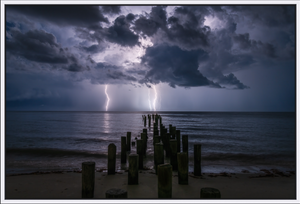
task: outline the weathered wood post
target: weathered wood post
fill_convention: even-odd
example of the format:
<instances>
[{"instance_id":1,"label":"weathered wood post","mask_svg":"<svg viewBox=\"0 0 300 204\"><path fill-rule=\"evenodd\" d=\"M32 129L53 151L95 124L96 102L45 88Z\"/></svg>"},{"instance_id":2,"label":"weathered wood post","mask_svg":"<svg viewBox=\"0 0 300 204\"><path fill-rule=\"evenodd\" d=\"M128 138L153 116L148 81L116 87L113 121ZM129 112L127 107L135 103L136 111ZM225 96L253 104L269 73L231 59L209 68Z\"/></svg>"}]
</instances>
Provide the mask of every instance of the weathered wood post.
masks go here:
<instances>
[{"instance_id":1,"label":"weathered wood post","mask_svg":"<svg viewBox=\"0 0 300 204\"><path fill-rule=\"evenodd\" d=\"M179 152L178 154L177 152L178 168L178 184L184 185L188 184L188 157L186 152Z\"/></svg>"},{"instance_id":2,"label":"weathered wood post","mask_svg":"<svg viewBox=\"0 0 300 204\"><path fill-rule=\"evenodd\" d=\"M146 136L148 136L147 131L147 129L145 127L143 130L143 134L144 132Z\"/></svg>"},{"instance_id":3,"label":"weathered wood post","mask_svg":"<svg viewBox=\"0 0 300 204\"><path fill-rule=\"evenodd\" d=\"M157 144L155 143L160 143L160 139L161 137L157 135L155 137L154 135L153 145Z\"/></svg>"},{"instance_id":4,"label":"weathered wood post","mask_svg":"<svg viewBox=\"0 0 300 204\"><path fill-rule=\"evenodd\" d=\"M160 164L162 165L158 165L158 198L172 198L172 166L169 164Z\"/></svg>"},{"instance_id":5,"label":"weathered wood post","mask_svg":"<svg viewBox=\"0 0 300 204\"><path fill-rule=\"evenodd\" d=\"M163 124L160 128L160 136L162 137L164 133L164 128Z\"/></svg>"},{"instance_id":6,"label":"weathered wood post","mask_svg":"<svg viewBox=\"0 0 300 204\"><path fill-rule=\"evenodd\" d=\"M127 132L127 151L131 151L131 132Z\"/></svg>"},{"instance_id":7,"label":"weathered wood post","mask_svg":"<svg viewBox=\"0 0 300 204\"><path fill-rule=\"evenodd\" d=\"M148 126L151 127L151 115L148 119Z\"/></svg>"},{"instance_id":8,"label":"weathered wood post","mask_svg":"<svg viewBox=\"0 0 300 204\"><path fill-rule=\"evenodd\" d=\"M172 131L172 124L169 124L169 132L171 135Z\"/></svg>"},{"instance_id":9,"label":"weathered wood post","mask_svg":"<svg viewBox=\"0 0 300 204\"><path fill-rule=\"evenodd\" d=\"M182 135L182 150L183 152L187 152L187 155L189 155L188 150L188 135Z\"/></svg>"},{"instance_id":10,"label":"weathered wood post","mask_svg":"<svg viewBox=\"0 0 300 204\"><path fill-rule=\"evenodd\" d=\"M121 163L126 163L126 148L127 150L126 141L126 137L125 136L123 137L122 135L121 140Z\"/></svg>"},{"instance_id":11,"label":"weathered wood post","mask_svg":"<svg viewBox=\"0 0 300 204\"><path fill-rule=\"evenodd\" d=\"M168 157L169 158L171 153L170 148L170 133L166 133L165 135L166 149L166 157Z\"/></svg>"},{"instance_id":12,"label":"weathered wood post","mask_svg":"<svg viewBox=\"0 0 300 204\"><path fill-rule=\"evenodd\" d=\"M110 143L108 147L108 175L113 174L115 174L116 164L116 148L115 144L111 143Z\"/></svg>"},{"instance_id":13,"label":"weathered wood post","mask_svg":"<svg viewBox=\"0 0 300 204\"><path fill-rule=\"evenodd\" d=\"M221 198L221 194L219 190L214 188L201 188L200 194L200 198L207 199L216 199Z\"/></svg>"},{"instance_id":14,"label":"weathered wood post","mask_svg":"<svg viewBox=\"0 0 300 204\"><path fill-rule=\"evenodd\" d=\"M146 127L146 124L147 118L148 117L144 116L144 127Z\"/></svg>"},{"instance_id":15,"label":"weathered wood post","mask_svg":"<svg viewBox=\"0 0 300 204\"><path fill-rule=\"evenodd\" d=\"M194 175L197 176L201 176L201 144L194 144Z\"/></svg>"},{"instance_id":16,"label":"weathered wood post","mask_svg":"<svg viewBox=\"0 0 300 204\"><path fill-rule=\"evenodd\" d=\"M157 170L157 166L161 164L164 164L164 153L163 144L161 143L155 143L154 148L154 159L155 169L156 175L158 171Z\"/></svg>"},{"instance_id":17,"label":"weathered wood post","mask_svg":"<svg viewBox=\"0 0 300 204\"><path fill-rule=\"evenodd\" d=\"M181 143L180 138L180 130L176 130L176 134L177 146L177 152L180 152L180 141Z\"/></svg>"},{"instance_id":18,"label":"weathered wood post","mask_svg":"<svg viewBox=\"0 0 300 204\"><path fill-rule=\"evenodd\" d=\"M138 161L139 165L139 169L143 169L143 151L144 153L143 146L143 140L139 139L137 141L137 146L136 151L137 149L137 153L139 156L139 163Z\"/></svg>"},{"instance_id":19,"label":"weathered wood post","mask_svg":"<svg viewBox=\"0 0 300 204\"><path fill-rule=\"evenodd\" d=\"M171 153L170 157L171 156L170 160L172 167L173 171L176 170L178 170L177 155L177 140L170 140L170 149Z\"/></svg>"},{"instance_id":20,"label":"weathered wood post","mask_svg":"<svg viewBox=\"0 0 300 204\"><path fill-rule=\"evenodd\" d=\"M146 140L148 140L148 135L146 127L145 129L144 127L143 132L146 136ZM147 147L147 143L146 141L146 145Z\"/></svg>"},{"instance_id":21,"label":"weathered wood post","mask_svg":"<svg viewBox=\"0 0 300 204\"><path fill-rule=\"evenodd\" d=\"M94 197L94 193L95 175L95 162L83 162L82 165L82 198L92 198Z\"/></svg>"},{"instance_id":22,"label":"weathered wood post","mask_svg":"<svg viewBox=\"0 0 300 204\"><path fill-rule=\"evenodd\" d=\"M172 136L172 139L175 139L176 135L176 127L174 126L172 126L172 134L171 132Z\"/></svg>"},{"instance_id":23,"label":"weathered wood post","mask_svg":"<svg viewBox=\"0 0 300 204\"><path fill-rule=\"evenodd\" d=\"M159 131L158 130L154 130L153 137L154 139L154 136L159 136Z\"/></svg>"},{"instance_id":24,"label":"weathered wood post","mask_svg":"<svg viewBox=\"0 0 300 204\"><path fill-rule=\"evenodd\" d=\"M120 199L127 198L128 194L127 196L127 191L120 189L116 189L115 188L107 190L105 194L106 196L106 198L111 199Z\"/></svg>"},{"instance_id":25,"label":"weathered wood post","mask_svg":"<svg viewBox=\"0 0 300 204\"><path fill-rule=\"evenodd\" d=\"M138 183L138 177L139 161L139 155L137 154L130 154L128 157L129 164L128 173L128 185L137 185Z\"/></svg>"},{"instance_id":26,"label":"weathered wood post","mask_svg":"<svg viewBox=\"0 0 300 204\"><path fill-rule=\"evenodd\" d=\"M141 138L143 141L143 155L146 155L147 143L147 135L145 133L141 133Z\"/></svg>"}]
</instances>

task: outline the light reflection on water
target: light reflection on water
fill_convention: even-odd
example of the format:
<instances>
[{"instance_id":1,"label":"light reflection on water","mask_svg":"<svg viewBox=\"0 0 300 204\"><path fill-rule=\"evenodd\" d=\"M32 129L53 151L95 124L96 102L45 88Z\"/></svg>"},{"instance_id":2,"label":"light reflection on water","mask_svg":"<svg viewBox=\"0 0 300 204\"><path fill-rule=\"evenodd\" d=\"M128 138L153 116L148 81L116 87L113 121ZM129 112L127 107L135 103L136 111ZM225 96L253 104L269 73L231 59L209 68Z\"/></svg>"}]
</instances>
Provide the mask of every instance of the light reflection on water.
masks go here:
<instances>
[{"instance_id":1,"label":"light reflection on water","mask_svg":"<svg viewBox=\"0 0 300 204\"><path fill-rule=\"evenodd\" d=\"M110 133L110 114L106 113L104 113L104 133Z\"/></svg>"}]
</instances>

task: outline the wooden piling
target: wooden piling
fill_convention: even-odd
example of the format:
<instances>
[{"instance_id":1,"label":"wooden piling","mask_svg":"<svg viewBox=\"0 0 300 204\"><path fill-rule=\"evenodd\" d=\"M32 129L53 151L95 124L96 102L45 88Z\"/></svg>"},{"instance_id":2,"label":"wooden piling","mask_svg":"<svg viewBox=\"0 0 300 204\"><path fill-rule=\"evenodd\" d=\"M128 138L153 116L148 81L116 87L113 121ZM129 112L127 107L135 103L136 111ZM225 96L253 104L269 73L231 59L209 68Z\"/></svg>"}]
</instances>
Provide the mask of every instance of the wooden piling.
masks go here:
<instances>
[{"instance_id":1,"label":"wooden piling","mask_svg":"<svg viewBox=\"0 0 300 204\"><path fill-rule=\"evenodd\" d=\"M194 175L197 176L201 176L201 144L194 144Z\"/></svg>"},{"instance_id":2,"label":"wooden piling","mask_svg":"<svg viewBox=\"0 0 300 204\"><path fill-rule=\"evenodd\" d=\"M217 199L221 198L221 194L219 190L214 188L201 188L200 194L200 198L205 199Z\"/></svg>"},{"instance_id":3,"label":"wooden piling","mask_svg":"<svg viewBox=\"0 0 300 204\"><path fill-rule=\"evenodd\" d=\"M178 170L177 157L177 140L170 140L170 149L171 153L170 156L170 160L172 167L173 171L174 171Z\"/></svg>"},{"instance_id":4,"label":"wooden piling","mask_svg":"<svg viewBox=\"0 0 300 204\"><path fill-rule=\"evenodd\" d=\"M144 153L143 146L143 141L142 139L138 139L137 142L137 146L136 151L137 149L137 153L139 156L139 169L143 169L143 151Z\"/></svg>"},{"instance_id":5,"label":"wooden piling","mask_svg":"<svg viewBox=\"0 0 300 204\"><path fill-rule=\"evenodd\" d=\"M141 138L143 141L143 155L146 155L147 145L147 137L146 133L141 133Z\"/></svg>"},{"instance_id":6,"label":"wooden piling","mask_svg":"<svg viewBox=\"0 0 300 204\"><path fill-rule=\"evenodd\" d=\"M158 130L154 130L153 136L158 136L159 135L159 131Z\"/></svg>"},{"instance_id":7,"label":"wooden piling","mask_svg":"<svg viewBox=\"0 0 300 204\"><path fill-rule=\"evenodd\" d=\"M108 147L108 175L113 174L115 174L116 164L116 148L115 144L111 143L110 143Z\"/></svg>"},{"instance_id":8,"label":"wooden piling","mask_svg":"<svg viewBox=\"0 0 300 204\"><path fill-rule=\"evenodd\" d=\"M128 169L128 185L137 185L138 183L138 177L139 161L139 155L137 154L130 154L128 157L129 166Z\"/></svg>"},{"instance_id":9,"label":"wooden piling","mask_svg":"<svg viewBox=\"0 0 300 204\"><path fill-rule=\"evenodd\" d=\"M180 141L181 143L180 138L180 130L176 130L176 134L177 146L177 152L180 152L180 148L181 150L180 145Z\"/></svg>"},{"instance_id":10,"label":"wooden piling","mask_svg":"<svg viewBox=\"0 0 300 204\"><path fill-rule=\"evenodd\" d=\"M154 148L154 157L155 171L157 175L157 166L161 164L164 164L164 153L163 144L161 143L155 143Z\"/></svg>"},{"instance_id":11,"label":"wooden piling","mask_svg":"<svg viewBox=\"0 0 300 204\"><path fill-rule=\"evenodd\" d=\"M188 157L186 152L179 152L178 154L177 152L178 168L178 184L185 185L189 184L188 183Z\"/></svg>"},{"instance_id":12,"label":"wooden piling","mask_svg":"<svg viewBox=\"0 0 300 204\"><path fill-rule=\"evenodd\" d=\"M166 147L167 143L166 141L167 135L166 136L167 133L167 129L165 128L164 127L163 132L161 139L163 143L164 148L166 151Z\"/></svg>"},{"instance_id":13,"label":"wooden piling","mask_svg":"<svg viewBox=\"0 0 300 204\"><path fill-rule=\"evenodd\" d=\"M82 165L82 198L93 198L94 196L95 177L95 162L83 162Z\"/></svg>"},{"instance_id":14,"label":"wooden piling","mask_svg":"<svg viewBox=\"0 0 300 204\"><path fill-rule=\"evenodd\" d=\"M147 134L145 135L148 136L147 131L147 129L145 127L143 130L143 133Z\"/></svg>"},{"instance_id":15,"label":"wooden piling","mask_svg":"<svg viewBox=\"0 0 300 204\"><path fill-rule=\"evenodd\" d=\"M162 165L158 165L158 198L172 198L172 166L169 164L160 164Z\"/></svg>"},{"instance_id":16,"label":"wooden piling","mask_svg":"<svg viewBox=\"0 0 300 204\"><path fill-rule=\"evenodd\" d=\"M171 135L172 131L172 124L169 124L169 132Z\"/></svg>"},{"instance_id":17,"label":"wooden piling","mask_svg":"<svg viewBox=\"0 0 300 204\"><path fill-rule=\"evenodd\" d=\"M172 134L172 139L175 139L176 137L176 127L174 126L172 126L172 131L171 136Z\"/></svg>"},{"instance_id":18,"label":"wooden piling","mask_svg":"<svg viewBox=\"0 0 300 204\"><path fill-rule=\"evenodd\" d=\"M160 139L161 137L157 135L155 137L154 135L153 144L154 146L156 143L160 143Z\"/></svg>"},{"instance_id":19,"label":"wooden piling","mask_svg":"<svg viewBox=\"0 0 300 204\"><path fill-rule=\"evenodd\" d=\"M187 155L189 155L188 150L188 135L182 135L182 150L183 152L187 152Z\"/></svg>"},{"instance_id":20,"label":"wooden piling","mask_svg":"<svg viewBox=\"0 0 300 204\"><path fill-rule=\"evenodd\" d=\"M125 136L123 137L122 135L121 140L121 163L126 163L126 152L127 148L126 143L126 137Z\"/></svg>"},{"instance_id":21,"label":"wooden piling","mask_svg":"<svg viewBox=\"0 0 300 204\"><path fill-rule=\"evenodd\" d=\"M171 153L170 148L170 133L166 133L165 136L165 143L166 143L165 147L166 153L166 157L168 157L169 158Z\"/></svg>"},{"instance_id":22,"label":"wooden piling","mask_svg":"<svg viewBox=\"0 0 300 204\"><path fill-rule=\"evenodd\" d=\"M131 132L127 132L127 143L126 141L127 147L127 151L131 151Z\"/></svg>"},{"instance_id":23,"label":"wooden piling","mask_svg":"<svg viewBox=\"0 0 300 204\"><path fill-rule=\"evenodd\" d=\"M105 194L106 196L106 198L111 199L123 199L128 197L127 191L120 189L116 189L115 188L107 190Z\"/></svg>"}]
</instances>

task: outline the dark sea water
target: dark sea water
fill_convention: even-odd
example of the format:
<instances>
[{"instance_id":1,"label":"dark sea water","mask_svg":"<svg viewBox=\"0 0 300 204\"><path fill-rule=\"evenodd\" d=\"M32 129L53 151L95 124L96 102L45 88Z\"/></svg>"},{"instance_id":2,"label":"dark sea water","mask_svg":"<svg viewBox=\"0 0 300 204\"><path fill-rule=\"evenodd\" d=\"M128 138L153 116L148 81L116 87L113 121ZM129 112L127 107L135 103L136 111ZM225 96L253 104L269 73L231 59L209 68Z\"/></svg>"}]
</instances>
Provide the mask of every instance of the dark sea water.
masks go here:
<instances>
[{"instance_id":1,"label":"dark sea water","mask_svg":"<svg viewBox=\"0 0 300 204\"><path fill-rule=\"evenodd\" d=\"M120 165L121 136L126 136L127 131L132 132L132 141L141 133L144 127L142 116L151 112L6 112L5 119L5 165L7 174L24 173L39 171L67 171L80 170L82 161L96 161L96 169L107 168L107 148L110 143L114 143L117 147L117 169L125 169L127 165ZM252 113L230 112L158 112L162 117L162 123L168 128L170 123L181 131L181 135L189 135L189 171L193 172L193 146L197 143L202 143L202 172L212 172L216 173L223 172L240 173L243 169L252 172L257 172L264 168L269 169L274 168L284 171L296 169L296 113ZM153 164L152 125L148 130L149 135L147 155L143 162L145 166L152 168ZM132 147L131 152L136 153L136 148Z\"/></svg>"}]
</instances>

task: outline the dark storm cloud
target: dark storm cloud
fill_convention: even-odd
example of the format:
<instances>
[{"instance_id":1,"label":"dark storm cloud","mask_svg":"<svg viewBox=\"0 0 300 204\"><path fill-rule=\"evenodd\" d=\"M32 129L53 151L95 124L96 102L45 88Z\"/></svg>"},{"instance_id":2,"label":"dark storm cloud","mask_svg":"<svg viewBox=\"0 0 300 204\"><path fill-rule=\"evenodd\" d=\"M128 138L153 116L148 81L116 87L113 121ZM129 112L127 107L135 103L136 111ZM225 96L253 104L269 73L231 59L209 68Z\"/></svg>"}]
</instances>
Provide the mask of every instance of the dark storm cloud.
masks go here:
<instances>
[{"instance_id":1,"label":"dark storm cloud","mask_svg":"<svg viewBox=\"0 0 300 204\"><path fill-rule=\"evenodd\" d=\"M191 25L185 25L185 26L181 24L178 18L174 17L170 17L168 20L168 24L170 27L167 32L168 40L172 43L173 43L185 49L189 50L193 49L197 49L210 46L209 45L208 36L210 32L210 28L206 26L205 26L201 28L197 29Z\"/></svg>"},{"instance_id":2,"label":"dark storm cloud","mask_svg":"<svg viewBox=\"0 0 300 204\"><path fill-rule=\"evenodd\" d=\"M275 58L276 56L275 49L274 45L273 45L269 43L264 43L260 41L251 40L249 37L249 33L244 33L246 34L239 34L233 37L234 42L238 43L239 47L240 48L246 50L250 50L254 53L262 54L272 58Z\"/></svg>"},{"instance_id":3,"label":"dark storm cloud","mask_svg":"<svg viewBox=\"0 0 300 204\"><path fill-rule=\"evenodd\" d=\"M271 27L285 26L290 25L295 23L295 19L296 7L292 5L288 6L285 6L278 5L274 6L226 6L225 8L230 11L233 12L241 17L247 17L251 19L251 23L258 25L261 25Z\"/></svg>"},{"instance_id":4,"label":"dark storm cloud","mask_svg":"<svg viewBox=\"0 0 300 204\"><path fill-rule=\"evenodd\" d=\"M149 36L153 36L151 35L155 34L159 27L157 23L154 21L150 19L148 19L144 16L139 17L135 22L135 26L134 30L138 32L143 32L141 33L145 34Z\"/></svg>"},{"instance_id":5,"label":"dark storm cloud","mask_svg":"<svg viewBox=\"0 0 300 204\"><path fill-rule=\"evenodd\" d=\"M127 75L120 71L111 71L107 73L107 76L112 79L117 80L135 81L137 81L137 79L135 77Z\"/></svg>"},{"instance_id":6,"label":"dark storm cloud","mask_svg":"<svg viewBox=\"0 0 300 204\"><path fill-rule=\"evenodd\" d=\"M146 53L142 58L142 63L149 67L150 69L145 76L145 78L139 82L144 83L148 82L156 84L162 82L168 83L171 87L180 86L186 87L195 86L209 86L216 87L220 88L220 86L209 80L201 74L198 70L198 62L205 54L205 52L201 50L185 51L175 46L160 45L147 48Z\"/></svg>"},{"instance_id":7,"label":"dark storm cloud","mask_svg":"<svg viewBox=\"0 0 300 204\"><path fill-rule=\"evenodd\" d=\"M71 71L76 71L76 72L80 71L89 70L88 66L81 65L79 61L73 54L69 53L67 48L62 48L57 42L55 36L42 30L35 30L29 31L24 34L16 30L11 31L13 38L6 41L6 51L11 54L21 56L31 61L42 63L53 64L51 65L59 64L63 64L62 68Z\"/></svg>"},{"instance_id":8,"label":"dark storm cloud","mask_svg":"<svg viewBox=\"0 0 300 204\"><path fill-rule=\"evenodd\" d=\"M35 6L27 6L21 5L23 6L6 6L8 12L14 11L25 15L33 17L37 19L41 19L49 21L58 25L64 26L68 26L73 25L71 26L88 27L94 25L99 25L100 22L109 23L108 18L104 17L99 8L99 6L69 5L49 5L41 6L43 5Z\"/></svg>"},{"instance_id":9,"label":"dark storm cloud","mask_svg":"<svg viewBox=\"0 0 300 204\"><path fill-rule=\"evenodd\" d=\"M79 72L83 71L90 70L89 66L84 66L78 63L73 63L68 66L66 67L62 67L65 69L72 72Z\"/></svg>"},{"instance_id":10,"label":"dark storm cloud","mask_svg":"<svg viewBox=\"0 0 300 204\"><path fill-rule=\"evenodd\" d=\"M241 80L238 80L236 76L233 75L235 74L230 73L230 74L226 76L222 76L218 78L220 79L217 81L221 84L223 84L227 85L232 86L236 89L245 89L250 88L239 81Z\"/></svg>"},{"instance_id":11,"label":"dark storm cloud","mask_svg":"<svg viewBox=\"0 0 300 204\"><path fill-rule=\"evenodd\" d=\"M176 7L174 11L174 15L167 18L163 18L165 21L160 33L156 38L158 41L162 39L167 42L171 45L176 45L183 49L188 50L194 50L206 48L210 46L209 38L211 30L210 27L204 25L203 23L205 19L205 15L210 13L206 7L201 6L197 7L189 6L184 6L182 7Z\"/></svg>"},{"instance_id":12,"label":"dark storm cloud","mask_svg":"<svg viewBox=\"0 0 300 204\"><path fill-rule=\"evenodd\" d=\"M126 17L123 15L120 16L115 19L114 24L114 25L106 29L105 34L106 39L111 42L114 43L116 43L122 46L127 46L132 47L136 45L139 45L138 38L139 40L139 36L135 34L134 33L134 32L130 30L131 21L133 20L133 16L132 14L128 14Z\"/></svg>"},{"instance_id":13,"label":"dark storm cloud","mask_svg":"<svg viewBox=\"0 0 300 204\"><path fill-rule=\"evenodd\" d=\"M285 53L285 59L292 59L295 52L290 28L281 29L293 25L295 13L294 7L271 6L267 7L245 6L238 7L226 6L179 6L174 9L172 15L167 14L165 6L156 6L151 8L151 12L138 15L131 14L116 16L115 20L109 25L107 19L103 14L113 15L120 14L121 6L8 6L6 12L22 13L33 22L40 19L63 26L73 26L77 39L84 40L67 50L58 44L54 35L46 32L32 30L24 34L19 31L12 31L16 24L13 20L7 22L6 29L9 34L14 34L9 38L7 34L7 51L12 55L18 55L35 62L62 65L61 68L73 72L79 72L85 70L93 70L97 73L106 69L111 71L104 74L107 78L96 76L102 81L114 79L121 83L130 80L134 81L138 80L142 83L155 83L164 82L173 87L180 86L187 87L191 86L232 87L238 89L248 88L232 72L249 68L252 64L275 63ZM146 53L142 58L142 65L137 65L118 61L115 65L104 62L97 62L86 56L102 53L114 43L128 48L140 45L139 38L145 36L146 34L155 46L147 48ZM281 33L279 37L274 31L275 41L271 41L255 39L247 31L238 33L236 28L241 25L255 29L259 25L279 29ZM208 16L216 18L223 24L214 29L204 24ZM126 63L126 71L121 65ZM89 59L82 62L83 57ZM105 55L104 60L109 59ZM143 65L147 65L148 70Z\"/></svg>"},{"instance_id":14,"label":"dark storm cloud","mask_svg":"<svg viewBox=\"0 0 300 204\"><path fill-rule=\"evenodd\" d=\"M63 49L57 44L55 36L42 30L33 30L24 34L18 31L12 31L13 39L6 42L6 50L11 53L17 55L24 57L29 60L38 62L47 63L60 63L65 64L69 62L67 54L64 49Z\"/></svg>"},{"instance_id":15,"label":"dark storm cloud","mask_svg":"<svg viewBox=\"0 0 300 204\"><path fill-rule=\"evenodd\" d=\"M87 47L85 46L79 47L86 52L93 54L101 52L105 50L105 45L104 47L101 43L100 45L98 44L94 44L92 45Z\"/></svg>"},{"instance_id":16,"label":"dark storm cloud","mask_svg":"<svg viewBox=\"0 0 300 204\"><path fill-rule=\"evenodd\" d=\"M155 6L157 7L152 7L150 14L148 16L140 15L138 19L135 22L134 30L139 33L141 33L141 32L146 35L151 36L156 33L159 28L166 29L166 24L167 14L165 10L166 7L164 6Z\"/></svg>"},{"instance_id":17,"label":"dark storm cloud","mask_svg":"<svg viewBox=\"0 0 300 204\"><path fill-rule=\"evenodd\" d=\"M99 62L95 67L95 68L100 69L116 69L114 70L118 69L121 69L121 67L114 65L108 64L110 63L105 63Z\"/></svg>"},{"instance_id":18,"label":"dark storm cloud","mask_svg":"<svg viewBox=\"0 0 300 204\"><path fill-rule=\"evenodd\" d=\"M112 6L107 5L109 6L102 6L101 9L103 12L103 13L108 14L119 14L121 11L121 6L116 6L110 5Z\"/></svg>"}]
</instances>

